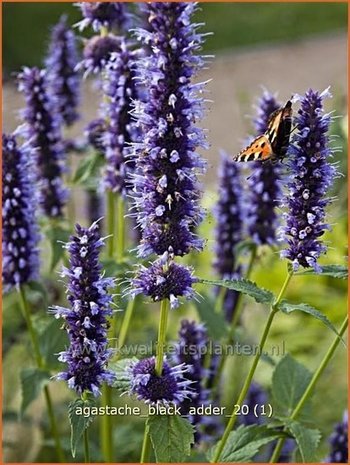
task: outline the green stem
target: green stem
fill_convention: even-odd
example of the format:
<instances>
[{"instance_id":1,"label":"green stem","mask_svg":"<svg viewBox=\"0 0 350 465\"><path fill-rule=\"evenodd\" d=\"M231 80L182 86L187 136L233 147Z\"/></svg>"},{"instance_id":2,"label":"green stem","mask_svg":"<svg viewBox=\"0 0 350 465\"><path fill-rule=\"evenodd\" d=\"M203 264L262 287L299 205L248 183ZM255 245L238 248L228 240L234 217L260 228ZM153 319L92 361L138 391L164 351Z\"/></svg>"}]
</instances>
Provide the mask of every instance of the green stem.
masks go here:
<instances>
[{"instance_id":1,"label":"green stem","mask_svg":"<svg viewBox=\"0 0 350 465\"><path fill-rule=\"evenodd\" d=\"M20 286L19 290L20 300L22 310L27 326L30 336L32 344L34 350L34 354L35 358L38 368L44 368L44 363L43 359L41 355L40 348L38 340L37 335L32 324L31 313L24 286ZM61 463L65 463L65 456L62 448L57 425L56 419L54 413L49 387L45 385L44 389L44 393L50 425L51 433L55 443L56 453L58 458Z\"/></svg>"},{"instance_id":2,"label":"green stem","mask_svg":"<svg viewBox=\"0 0 350 465\"><path fill-rule=\"evenodd\" d=\"M130 300L129 300L124 316L120 330L119 334L119 338L116 341L118 348L118 352L116 357L117 361L121 356L121 350L125 343L130 325L130 324L135 306L135 302L137 297L134 298Z\"/></svg>"},{"instance_id":3,"label":"green stem","mask_svg":"<svg viewBox=\"0 0 350 465\"><path fill-rule=\"evenodd\" d=\"M108 190L106 193L107 223L107 233L109 237L107 245L107 252L109 257L113 257L114 244L115 240L114 233L115 226L114 215L114 194L112 191Z\"/></svg>"},{"instance_id":4,"label":"green stem","mask_svg":"<svg viewBox=\"0 0 350 465\"><path fill-rule=\"evenodd\" d=\"M245 399L252 381L254 375L262 353L271 327L275 315L278 311L278 305L292 277L292 273L288 273L281 290L275 302L271 307L269 316L266 324L257 350L255 354L253 362L239 396L236 402L228 423L225 430L222 438L217 447L216 452L212 461L214 463L218 462L230 434L237 420L237 416L235 415L236 405L241 406Z\"/></svg>"},{"instance_id":5,"label":"green stem","mask_svg":"<svg viewBox=\"0 0 350 465\"><path fill-rule=\"evenodd\" d=\"M155 370L157 375L161 377L163 367L164 349L166 334L168 317L169 309L169 305L170 303L168 299L161 300L161 310L160 317L158 334L158 338L156 350L156 361Z\"/></svg>"},{"instance_id":6,"label":"green stem","mask_svg":"<svg viewBox=\"0 0 350 465\"><path fill-rule=\"evenodd\" d=\"M117 219L115 241L115 255L117 263L121 263L123 259L125 246L125 229L124 204L124 200L121 194L118 194L116 201Z\"/></svg>"},{"instance_id":7,"label":"green stem","mask_svg":"<svg viewBox=\"0 0 350 465\"><path fill-rule=\"evenodd\" d=\"M157 376L161 376L163 367L163 363L165 343L169 310L170 303L168 299L161 300L160 318L159 323L157 344L156 351L156 360L155 371ZM151 441L150 443L149 428L146 420L142 450L141 456L140 463L145 463L149 462Z\"/></svg>"},{"instance_id":8,"label":"green stem","mask_svg":"<svg viewBox=\"0 0 350 465\"><path fill-rule=\"evenodd\" d=\"M236 328L242 314L243 308L243 294L239 292L237 299L229 332L226 342L226 345L229 345L233 339ZM212 386L212 395L214 399L216 394L227 357L227 351L222 353L219 365L216 371ZM255 245L251 254L250 259L245 277L245 279L249 279L257 253L257 248ZM221 288L226 291L225 293L226 295L227 289L225 288ZM220 303L223 303L225 295Z\"/></svg>"},{"instance_id":9,"label":"green stem","mask_svg":"<svg viewBox=\"0 0 350 465\"><path fill-rule=\"evenodd\" d=\"M151 444L149 432L149 427L146 420L146 422L144 436L143 441L140 463L147 463L149 462L150 454L150 450Z\"/></svg>"},{"instance_id":10,"label":"green stem","mask_svg":"<svg viewBox=\"0 0 350 465\"><path fill-rule=\"evenodd\" d=\"M341 338L345 332L348 326L348 317L346 317L340 329L339 334L334 340L313 376L310 382L303 395L294 409L290 416L290 420L295 420L298 415L311 395L313 391L315 386L331 359L333 355L341 340ZM274 451L271 458L270 463L275 463L279 458L284 444L285 438L280 438L277 443Z\"/></svg>"},{"instance_id":11,"label":"green stem","mask_svg":"<svg viewBox=\"0 0 350 465\"><path fill-rule=\"evenodd\" d=\"M102 451L105 463L113 463L113 438L112 417L106 414L101 417L101 431L100 429L101 439ZM104 384L102 387L102 393L101 406L112 406L112 391L110 386Z\"/></svg>"},{"instance_id":12,"label":"green stem","mask_svg":"<svg viewBox=\"0 0 350 465\"><path fill-rule=\"evenodd\" d=\"M84 457L85 463L90 463L90 459L89 442L88 433L88 429L87 427L84 431Z\"/></svg>"}]
</instances>

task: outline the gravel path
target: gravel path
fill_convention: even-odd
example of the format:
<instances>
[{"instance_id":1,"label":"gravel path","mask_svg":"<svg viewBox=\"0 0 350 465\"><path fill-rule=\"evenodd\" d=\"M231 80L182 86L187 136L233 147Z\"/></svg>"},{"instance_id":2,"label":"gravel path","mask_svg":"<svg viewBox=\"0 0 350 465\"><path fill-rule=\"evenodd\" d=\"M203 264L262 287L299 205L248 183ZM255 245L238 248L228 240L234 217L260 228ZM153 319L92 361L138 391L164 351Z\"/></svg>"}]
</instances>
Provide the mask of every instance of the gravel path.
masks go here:
<instances>
[{"instance_id":1,"label":"gravel path","mask_svg":"<svg viewBox=\"0 0 350 465\"><path fill-rule=\"evenodd\" d=\"M215 180L219 149L224 149L233 154L242 149L242 142L249 132L250 124L248 114L253 115L252 105L255 98L261 94L261 85L273 92L278 92L280 98L283 102L294 93L302 93L310 87L322 90L330 85L336 98L346 102L347 84L347 34L338 34L333 36L317 37L288 44L241 49L220 54L214 59L209 69L199 77L204 80L213 79L208 85L210 103L208 115L203 124L209 131L208 138L211 146L209 151L203 155L210 161L206 181L210 183ZM12 86L5 86L3 99L4 131L12 130L16 127L15 111L22 106L22 98L17 95ZM84 85L83 110L84 120L73 130L78 135L88 120L96 116L98 105L98 94L92 90L91 82Z\"/></svg>"}]
</instances>

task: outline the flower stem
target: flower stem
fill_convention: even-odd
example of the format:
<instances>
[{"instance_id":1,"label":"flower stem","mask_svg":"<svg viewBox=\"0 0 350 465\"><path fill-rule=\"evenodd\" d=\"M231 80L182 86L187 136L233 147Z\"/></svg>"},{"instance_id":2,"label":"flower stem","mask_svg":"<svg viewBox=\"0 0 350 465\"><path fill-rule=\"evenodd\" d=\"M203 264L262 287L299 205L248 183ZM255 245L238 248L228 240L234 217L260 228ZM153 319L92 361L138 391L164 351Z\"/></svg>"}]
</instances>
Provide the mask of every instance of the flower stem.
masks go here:
<instances>
[{"instance_id":1,"label":"flower stem","mask_svg":"<svg viewBox=\"0 0 350 465\"><path fill-rule=\"evenodd\" d=\"M288 273L277 299L271 307L269 316L266 324L257 350L253 362L239 396L236 402L229 421L222 438L217 447L212 463L217 463L221 456L223 450L230 434L237 420L237 416L235 414L236 405L241 406L245 399L252 381L254 375L261 356L270 330L275 315L278 311L278 305L283 296L286 289L292 277L292 273Z\"/></svg>"},{"instance_id":2,"label":"flower stem","mask_svg":"<svg viewBox=\"0 0 350 465\"><path fill-rule=\"evenodd\" d=\"M103 456L106 463L113 463L113 446L112 423L110 415L105 414L101 418L101 440ZM112 394L110 386L104 384L102 387L102 393L101 406L111 406L112 402Z\"/></svg>"},{"instance_id":3,"label":"flower stem","mask_svg":"<svg viewBox=\"0 0 350 465\"><path fill-rule=\"evenodd\" d=\"M90 463L90 459L89 444L88 433L88 429L87 427L84 431L84 457L85 463Z\"/></svg>"},{"instance_id":4,"label":"flower stem","mask_svg":"<svg viewBox=\"0 0 350 465\"><path fill-rule=\"evenodd\" d=\"M166 334L168 317L169 309L169 302L168 298L161 301L161 308L159 326L158 334L158 338L156 350L156 361L155 370L157 375L161 377L163 367L164 349Z\"/></svg>"},{"instance_id":5,"label":"flower stem","mask_svg":"<svg viewBox=\"0 0 350 465\"><path fill-rule=\"evenodd\" d=\"M168 318L169 310L170 303L168 299L161 300L160 319L159 324L157 344L156 351L156 360L155 371L158 376L161 376L163 367L164 350L166 335ZM141 456L140 463L145 463L149 462L151 441L150 443L149 428L146 420L146 422L143 443Z\"/></svg>"},{"instance_id":6,"label":"flower stem","mask_svg":"<svg viewBox=\"0 0 350 465\"><path fill-rule=\"evenodd\" d=\"M348 326L348 317L346 317L340 329L339 334L334 340L313 376L310 382L303 395L294 409L290 416L290 420L295 420L298 415L302 409L312 393L315 386L331 359L333 355L341 340L341 338L345 332ZM270 463L275 463L279 458L284 444L285 438L280 438L277 443L271 458Z\"/></svg>"},{"instance_id":7,"label":"flower stem","mask_svg":"<svg viewBox=\"0 0 350 465\"><path fill-rule=\"evenodd\" d=\"M135 302L137 298L138 297L132 298L134 299L129 300L124 316L120 330L119 334L119 338L116 341L118 348L118 352L115 358L117 361L121 356L121 350L125 343L130 325L131 320L135 306Z\"/></svg>"},{"instance_id":8,"label":"flower stem","mask_svg":"<svg viewBox=\"0 0 350 465\"><path fill-rule=\"evenodd\" d=\"M107 222L107 232L108 236L111 236L108 241L107 248L107 252L109 257L113 257L114 244L115 240L114 235L115 222L114 211L114 194L111 190L107 190L106 194Z\"/></svg>"},{"instance_id":9,"label":"flower stem","mask_svg":"<svg viewBox=\"0 0 350 465\"><path fill-rule=\"evenodd\" d=\"M243 308L243 294L239 292L237 299L234 310L232 321L230 327L228 336L226 341L226 345L229 345L233 339L236 328L242 314ZM212 385L212 395L214 399L216 394L224 367L227 357L227 351L221 354L221 357L219 365L216 371L214 379ZM244 279L249 279L257 253L257 248L258 247L254 246L250 258L246 274ZM223 298L221 303L225 302ZM223 288L227 292L227 288Z\"/></svg>"},{"instance_id":10,"label":"flower stem","mask_svg":"<svg viewBox=\"0 0 350 465\"><path fill-rule=\"evenodd\" d=\"M117 263L119 263L123 260L125 245L125 228L124 205L124 200L120 192L117 196L116 201L117 219L115 239L115 255Z\"/></svg>"},{"instance_id":11,"label":"flower stem","mask_svg":"<svg viewBox=\"0 0 350 465\"><path fill-rule=\"evenodd\" d=\"M32 324L31 313L24 286L20 286L19 289L20 301L22 310L28 329L33 347L35 359L37 364L38 368L44 368L44 363L43 359L41 355L40 348L38 340L37 335ZM62 463L66 462L64 453L62 448L58 430L51 397L49 387L45 385L44 389L44 393L50 425L51 430L51 434L54 440L56 451L57 456L60 462Z\"/></svg>"}]
</instances>

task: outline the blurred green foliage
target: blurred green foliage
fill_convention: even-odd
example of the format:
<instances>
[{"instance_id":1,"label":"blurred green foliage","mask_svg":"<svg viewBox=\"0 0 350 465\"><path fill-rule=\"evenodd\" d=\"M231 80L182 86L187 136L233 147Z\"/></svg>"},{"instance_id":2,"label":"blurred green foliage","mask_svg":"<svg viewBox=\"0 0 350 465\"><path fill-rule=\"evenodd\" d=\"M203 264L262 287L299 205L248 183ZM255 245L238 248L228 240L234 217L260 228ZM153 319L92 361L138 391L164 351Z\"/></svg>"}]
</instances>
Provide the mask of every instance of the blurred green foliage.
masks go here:
<instances>
[{"instance_id":1,"label":"blurred green foliage","mask_svg":"<svg viewBox=\"0 0 350 465\"><path fill-rule=\"evenodd\" d=\"M342 3L203 3L197 17L198 21L207 23L206 29L213 32L213 36L209 37L206 46L206 51L213 51L248 45L280 41L297 40L308 35L345 30L347 26L347 3ZM71 3L58 3L54 2L40 3L10 3L3 3L3 59L5 71L10 72L18 69L24 65L37 65L41 63L46 49L49 28L58 21L61 14L67 14L69 22L73 24L80 19L80 11Z\"/></svg>"}]
</instances>

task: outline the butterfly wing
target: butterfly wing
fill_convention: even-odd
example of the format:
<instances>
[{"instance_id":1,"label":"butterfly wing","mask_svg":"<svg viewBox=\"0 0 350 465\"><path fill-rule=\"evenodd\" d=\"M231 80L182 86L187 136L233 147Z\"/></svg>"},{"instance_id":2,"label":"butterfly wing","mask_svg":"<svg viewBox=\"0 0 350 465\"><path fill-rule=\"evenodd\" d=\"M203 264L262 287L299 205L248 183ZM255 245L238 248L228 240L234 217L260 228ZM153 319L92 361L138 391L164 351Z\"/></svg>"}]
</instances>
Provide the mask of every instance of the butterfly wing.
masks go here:
<instances>
[{"instance_id":1,"label":"butterfly wing","mask_svg":"<svg viewBox=\"0 0 350 465\"><path fill-rule=\"evenodd\" d=\"M233 160L239 162L246 162L260 160L266 160L272 157L273 153L271 143L266 135L261 135L252 141L252 143L235 156Z\"/></svg>"},{"instance_id":2,"label":"butterfly wing","mask_svg":"<svg viewBox=\"0 0 350 465\"><path fill-rule=\"evenodd\" d=\"M269 120L267 130L265 134L268 138L272 146L272 150L276 157L281 158L284 156L288 148L292 121L292 102L289 100L284 107L280 109L275 111L271 116Z\"/></svg>"}]
</instances>

